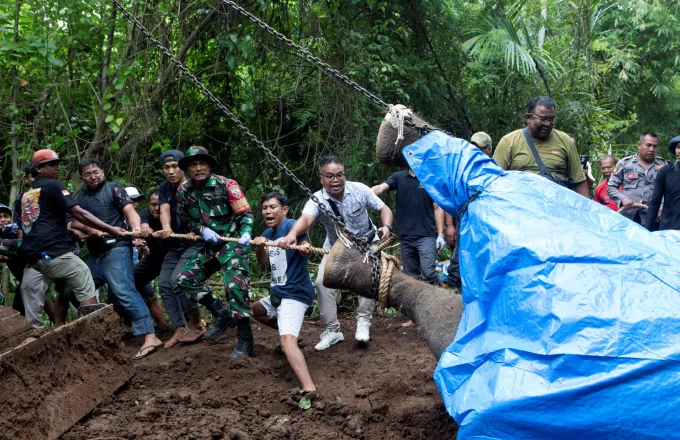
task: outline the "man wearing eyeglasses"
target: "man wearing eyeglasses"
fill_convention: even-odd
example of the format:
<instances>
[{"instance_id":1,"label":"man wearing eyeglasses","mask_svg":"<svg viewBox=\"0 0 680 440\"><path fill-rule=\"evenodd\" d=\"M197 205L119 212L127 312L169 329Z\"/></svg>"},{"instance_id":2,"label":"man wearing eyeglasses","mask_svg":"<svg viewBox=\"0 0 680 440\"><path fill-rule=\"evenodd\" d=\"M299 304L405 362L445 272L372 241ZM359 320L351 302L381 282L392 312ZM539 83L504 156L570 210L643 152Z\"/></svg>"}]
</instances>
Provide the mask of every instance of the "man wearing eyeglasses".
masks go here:
<instances>
[{"instance_id":1,"label":"man wearing eyeglasses","mask_svg":"<svg viewBox=\"0 0 680 440\"><path fill-rule=\"evenodd\" d=\"M549 172L556 178L562 181L570 180L574 190L583 196L589 198L589 190L574 140L567 134L554 128L556 123L555 104L551 98L542 96L530 99L527 105L525 116L527 123L527 132L533 142L541 160ZM529 145L523 129L519 129L504 136L497 145L493 157L499 166L506 170L531 172L537 174L541 174L540 168Z\"/></svg>"},{"instance_id":2,"label":"man wearing eyeglasses","mask_svg":"<svg viewBox=\"0 0 680 440\"><path fill-rule=\"evenodd\" d=\"M143 298L136 289L133 274L132 241L130 237L104 237L101 230L86 227L74 219L73 227L87 233L89 237L86 242L89 253L87 261L96 289L107 284L110 300L130 318L134 336L144 335L144 341L133 359L139 360L151 354L161 346L162 342L156 335L149 309ZM79 163L80 175L84 185L75 198L84 210L89 212L105 224L115 228L127 229L129 225L135 234L141 231L141 223L139 215L135 210L127 193L121 185L107 180L102 164L97 158L88 158Z\"/></svg>"},{"instance_id":3,"label":"man wearing eyeglasses","mask_svg":"<svg viewBox=\"0 0 680 440\"><path fill-rule=\"evenodd\" d=\"M358 236L373 241L379 239L375 234L376 229L368 214L367 207L379 213L383 226L377 229L383 239L389 238L392 229L393 215L391 211L372 191L369 187L361 183L345 181L344 162L336 156L326 156L321 159L319 169L323 188L314 194L329 212L342 219L349 231ZM323 284L324 271L328 257L326 254L319 265L316 283L320 316L327 328L321 335L320 342L314 347L318 352L344 340L337 316L337 300L338 290L326 288ZM316 219L326 228L325 249L330 249L338 238L335 222L312 200L308 200L301 215L292 227L289 233L278 241L282 247L295 245L298 237L306 233ZM370 329L375 301L364 297L358 297L356 340L366 344L370 338Z\"/></svg>"}]
</instances>

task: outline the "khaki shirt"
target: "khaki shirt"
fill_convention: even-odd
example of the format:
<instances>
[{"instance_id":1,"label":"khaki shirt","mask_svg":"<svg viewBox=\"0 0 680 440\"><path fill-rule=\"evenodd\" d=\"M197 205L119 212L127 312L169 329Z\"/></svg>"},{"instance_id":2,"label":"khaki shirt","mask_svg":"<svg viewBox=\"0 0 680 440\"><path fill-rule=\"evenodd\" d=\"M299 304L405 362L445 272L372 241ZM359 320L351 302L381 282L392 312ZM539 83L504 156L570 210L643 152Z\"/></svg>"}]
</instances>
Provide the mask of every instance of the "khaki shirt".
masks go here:
<instances>
[{"instance_id":1,"label":"khaki shirt","mask_svg":"<svg viewBox=\"0 0 680 440\"><path fill-rule=\"evenodd\" d=\"M585 177L582 170L578 153L575 146L575 142L565 133L554 129L548 138L544 141L534 139L534 143L541 159L546 167L558 178L562 180L569 178L575 184L585 181ZM493 158L502 169L515 171L525 171L540 175L539 167L525 138L522 129L506 134L498 144L494 153Z\"/></svg>"},{"instance_id":2,"label":"khaki shirt","mask_svg":"<svg viewBox=\"0 0 680 440\"><path fill-rule=\"evenodd\" d=\"M618 162L609 180L607 190L608 196L620 206L624 198L627 197L637 202L648 205L651 200L657 173L667 162L661 157L656 158L655 163L645 170L636 153L635 155L626 157ZM622 211L622 214L631 219L634 219L636 214L640 212L641 224L646 225L646 209L640 208L635 208ZM621 191L618 190L621 185Z\"/></svg>"}]
</instances>

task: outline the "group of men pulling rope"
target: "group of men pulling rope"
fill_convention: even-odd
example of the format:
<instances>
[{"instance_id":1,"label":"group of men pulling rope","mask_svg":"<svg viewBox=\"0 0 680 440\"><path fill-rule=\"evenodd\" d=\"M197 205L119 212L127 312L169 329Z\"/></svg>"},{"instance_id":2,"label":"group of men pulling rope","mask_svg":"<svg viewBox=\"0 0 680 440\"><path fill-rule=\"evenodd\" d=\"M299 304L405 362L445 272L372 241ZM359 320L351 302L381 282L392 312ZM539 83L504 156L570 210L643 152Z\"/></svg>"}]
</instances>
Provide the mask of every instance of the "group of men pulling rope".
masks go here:
<instances>
[{"instance_id":1,"label":"group of men pulling rope","mask_svg":"<svg viewBox=\"0 0 680 440\"><path fill-rule=\"evenodd\" d=\"M315 348L321 351L344 339L337 317L337 291L322 286L328 251L337 239L348 240L329 213L342 219L344 227L376 248L380 237L390 238L393 219L392 211L364 184L345 181L344 163L334 155L322 158L319 168L322 188L308 201L298 221L288 218L288 197L272 191L261 198L262 213L267 229L253 239L253 211L237 181L213 173L217 163L204 147L192 146L184 153L172 149L161 154L159 161L166 178L149 197L149 208L139 214L128 192L119 184L107 180L101 163L96 159L87 159L78 164L83 186L74 198L59 179L60 159L54 150L37 150L25 172L28 188L15 203L14 223L8 206L0 206L0 225L4 234L0 252L20 284L14 304L34 327L43 327L43 309L55 324L64 323L69 302L75 304L81 316L101 308L95 290L106 284L108 296L131 334L145 338L133 359L143 359L164 345L156 335L153 321L165 323L165 316L150 282L157 278L160 298L175 333L165 344L166 349L182 343L216 339L229 328L237 328L237 341L231 356L236 358L253 353L253 336L250 317L279 330L281 347L301 383L303 394L317 393L297 342L306 310L312 304L316 290L307 271L307 259L312 252L323 254L316 281L320 314L326 328ZM250 304L249 249L255 245L257 260L271 267L270 296ZM359 298L356 338L360 343L368 343L375 300ZM305 232L317 220L325 226L327 234L323 249L312 247ZM210 277L221 269L224 273L225 302L213 293ZM69 235L87 244L88 256L84 262ZM212 315L212 325L206 331L199 309L202 304ZM375 227L366 208L379 212L383 226ZM135 246L141 243L147 251L135 265ZM52 282L58 295L53 302L45 296ZM137 191L131 191L133 199L141 196ZM385 270L393 266L384 262Z\"/></svg>"}]
</instances>

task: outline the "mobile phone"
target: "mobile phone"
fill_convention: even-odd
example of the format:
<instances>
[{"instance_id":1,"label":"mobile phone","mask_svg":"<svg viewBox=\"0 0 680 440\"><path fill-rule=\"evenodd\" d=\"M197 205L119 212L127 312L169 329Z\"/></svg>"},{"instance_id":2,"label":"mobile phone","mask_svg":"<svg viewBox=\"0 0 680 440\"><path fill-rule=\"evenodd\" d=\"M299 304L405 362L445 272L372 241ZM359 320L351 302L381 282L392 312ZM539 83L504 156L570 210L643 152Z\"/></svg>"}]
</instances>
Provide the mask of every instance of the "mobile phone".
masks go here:
<instances>
[{"instance_id":1,"label":"mobile phone","mask_svg":"<svg viewBox=\"0 0 680 440\"><path fill-rule=\"evenodd\" d=\"M580 162L583 169L585 169L586 168L589 156L587 155L580 155Z\"/></svg>"}]
</instances>

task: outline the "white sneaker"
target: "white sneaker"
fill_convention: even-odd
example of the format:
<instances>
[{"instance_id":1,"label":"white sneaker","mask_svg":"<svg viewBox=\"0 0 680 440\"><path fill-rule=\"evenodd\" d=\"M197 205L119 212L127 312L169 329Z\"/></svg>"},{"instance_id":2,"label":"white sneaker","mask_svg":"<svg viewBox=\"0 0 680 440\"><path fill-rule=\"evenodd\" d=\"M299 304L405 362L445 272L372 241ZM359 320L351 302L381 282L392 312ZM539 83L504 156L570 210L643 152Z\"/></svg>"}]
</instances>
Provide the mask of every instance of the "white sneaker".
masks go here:
<instances>
[{"instance_id":1,"label":"white sneaker","mask_svg":"<svg viewBox=\"0 0 680 440\"><path fill-rule=\"evenodd\" d=\"M344 341L344 336L341 331L334 332L328 329L320 335L320 341L314 348L318 351L322 351L339 342Z\"/></svg>"},{"instance_id":2,"label":"white sneaker","mask_svg":"<svg viewBox=\"0 0 680 440\"><path fill-rule=\"evenodd\" d=\"M357 318L357 326L355 336L356 341L367 343L370 339L370 333L371 321L365 318Z\"/></svg>"}]
</instances>

